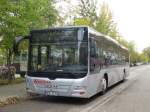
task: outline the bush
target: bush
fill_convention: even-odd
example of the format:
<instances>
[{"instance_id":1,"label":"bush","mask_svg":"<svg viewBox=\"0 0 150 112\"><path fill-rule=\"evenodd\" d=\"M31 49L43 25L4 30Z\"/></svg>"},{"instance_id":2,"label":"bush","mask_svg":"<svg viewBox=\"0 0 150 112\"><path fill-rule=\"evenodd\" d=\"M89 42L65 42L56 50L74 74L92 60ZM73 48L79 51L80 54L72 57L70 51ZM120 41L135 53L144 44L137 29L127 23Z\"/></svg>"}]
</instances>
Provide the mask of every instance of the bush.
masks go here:
<instances>
[{"instance_id":1,"label":"bush","mask_svg":"<svg viewBox=\"0 0 150 112\"><path fill-rule=\"evenodd\" d=\"M6 79L11 80L15 79L16 69L14 66L0 66L0 79Z\"/></svg>"}]
</instances>

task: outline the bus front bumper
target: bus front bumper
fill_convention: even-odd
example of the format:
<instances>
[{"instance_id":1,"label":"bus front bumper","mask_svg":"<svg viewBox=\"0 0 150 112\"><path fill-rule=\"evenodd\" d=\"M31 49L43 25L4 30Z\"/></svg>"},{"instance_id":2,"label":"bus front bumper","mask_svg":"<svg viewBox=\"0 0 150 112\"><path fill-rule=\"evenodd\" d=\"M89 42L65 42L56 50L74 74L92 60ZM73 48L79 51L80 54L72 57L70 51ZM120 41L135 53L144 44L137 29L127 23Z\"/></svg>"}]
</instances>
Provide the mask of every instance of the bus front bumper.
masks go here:
<instances>
[{"instance_id":1,"label":"bus front bumper","mask_svg":"<svg viewBox=\"0 0 150 112\"><path fill-rule=\"evenodd\" d=\"M27 76L26 79L26 84L27 92L32 94L36 94L48 96L58 96L71 97L88 98L86 88L85 86L75 86L74 84L74 80L70 79L64 79L52 81L47 78L39 78L31 77ZM67 80L69 81L66 81Z\"/></svg>"}]
</instances>

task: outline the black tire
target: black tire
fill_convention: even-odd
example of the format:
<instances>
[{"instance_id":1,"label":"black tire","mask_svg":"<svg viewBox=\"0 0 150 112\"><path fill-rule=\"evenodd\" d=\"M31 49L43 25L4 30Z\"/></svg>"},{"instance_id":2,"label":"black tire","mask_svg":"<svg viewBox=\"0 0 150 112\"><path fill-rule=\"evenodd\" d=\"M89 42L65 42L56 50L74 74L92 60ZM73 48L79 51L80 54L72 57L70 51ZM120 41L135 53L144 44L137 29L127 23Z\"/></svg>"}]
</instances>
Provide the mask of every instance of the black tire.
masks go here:
<instances>
[{"instance_id":1,"label":"black tire","mask_svg":"<svg viewBox=\"0 0 150 112\"><path fill-rule=\"evenodd\" d=\"M107 83L107 79L104 77L103 76L102 83L102 92L101 92L103 96L105 94L107 90L107 85L108 87Z\"/></svg>"},{"instance_id":2,"label":"black tire","mask_svg":"<svg viewBox=\"0 0 150 112\"><path fill-rule=\"evenodd\" d=\"M123 76L122 81L123 83L126 79L126 72L125 68L123 72L124 73Z\"/></svg>"}]
</instances>

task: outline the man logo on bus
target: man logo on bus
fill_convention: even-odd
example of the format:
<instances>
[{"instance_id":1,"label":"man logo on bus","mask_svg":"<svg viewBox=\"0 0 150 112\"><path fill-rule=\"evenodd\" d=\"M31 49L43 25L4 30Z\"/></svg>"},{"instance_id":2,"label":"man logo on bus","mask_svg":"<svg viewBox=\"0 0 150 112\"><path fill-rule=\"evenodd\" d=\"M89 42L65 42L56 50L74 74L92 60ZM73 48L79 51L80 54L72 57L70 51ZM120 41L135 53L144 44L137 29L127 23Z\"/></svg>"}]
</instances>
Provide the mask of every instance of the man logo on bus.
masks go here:
<instances>
[{"instance_id":1,"label":"man logo on bus","mask_svg":"<svg viewBox=\"0 0 150 112\"><path fill-rule=\"evenodd\" d=\"M37 86L37 84L43 85L50 84L50 81L38 79L35 79L34 82Z\"/></svg>"}]
</instances>

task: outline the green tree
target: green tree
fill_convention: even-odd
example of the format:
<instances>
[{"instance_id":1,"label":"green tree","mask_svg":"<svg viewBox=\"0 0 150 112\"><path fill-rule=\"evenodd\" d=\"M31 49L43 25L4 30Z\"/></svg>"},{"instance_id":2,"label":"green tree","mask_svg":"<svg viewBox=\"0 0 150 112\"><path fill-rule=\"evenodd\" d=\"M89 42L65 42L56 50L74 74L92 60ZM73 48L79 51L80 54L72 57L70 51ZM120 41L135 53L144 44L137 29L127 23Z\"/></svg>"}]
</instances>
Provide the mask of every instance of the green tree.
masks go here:
<instances>
[{"instance_id":1,"label":"green tree","mask_svg":"<svg viewBox=\"0 0 150 112\"><path fill-rule=\"evenodd\" d=\"M147 57L149 62L150 62L150 47L148 47L143 50L143 54Z\"/></svg>"},{"instance_id":2,"label":"green tree","mask_svg":"<svg viewBox=\"0 0 150 112\"><path fill-rule=\"evenodd\" d=\"M54 7L53 5L53 1L51 0L0 0L0 38L2 39L0 43L0 50L1 48L4 52L3 54L6 58L8 66L9 65L11 64L13 52L12 51L14 50L12 50L14 38L21 35L26 35L28 34L30 30L34 29L50 27L51 26L56 22L57 12ZM9 81L10 83L11 81L11 76L8 77Z\"/></svg>"},{"instance_id":3,"label":"green tree","mask_svg":"<svg viewBox=\"0 0 150 112\"><path fill-rule=\"evenodd\" d=\"M117 30L117 26L115 22L113 20L112 14L107 4L105 3L104 2L101 6L99 15L98 16L96 11L98 10L97 3L97 1L96 0L92 1L94 0L81 0L79 3L79 5L76 10L77 14L78 12L79 18L75 19L75 25L87 25L93 27L98 31L104 34L108 35L117 40L118 36L119 38L120 36Z\"/></svg>"},{"instance_id":4,"label":"green tree","mask_svg":"<svg viewBox=\"0 0 150 112\"><path fill-rule=\"evenodd\" d=\"M82 0L79 2L79 6L76 9L79 16L79 18L76 18L74 21L75 25L87 25L93 27L98 31L104 34L108 35L117 40L118 36L119 38L120 36L117 30L117 26L115 22L113 21L112 14L107 4L105 3L102 4L101 7L99 15L98 16L96 11L98 10L97 0Z\"/></svg>"},{"instance_id":5,"label":"green tree","mask_svg":"<svg viewBox=\"0 0 150 112\"><path fill-rule=\"evenodd\" d=\"M79 4L76 9L77 14L75 14L79 16L79 18L76 18L75 21L75 25L87 25L93 27L94 27L94 23L95 24L97 19L97 15L96 11L97 9L96 4L97 6L97 0L80 0L79 3Z\"/></svg>"},{"instance_id":6,"label":"green tree","mask_svg":"<svg viewBox=\"0 0 150 112\"><path fill-rule=\"evenodd\" d=\"M110 10L107 4L104 3L101 7L100 13L96 23L96 30L97 30L103 33L104 34L111 36L112 38L117 39L117 38L119 35L119 33L118 33L116 25L113 20L111 11Z\"/></svg>"},{"instance_id":7,"label":"green tree","mask_svg":"<svg viewBox=\"0 0 150 112\"><path fill-rule=\"evenodd\" d=\"M87 18L78 18L74 20L74 25L85 25L90 26L90 20Z\"/></svg>"},{"instance_id":8,"label":"green tree","mask_svg":"<svg viewBox=\"0 0 150 112\"><path fill-rule=\"evenodd\" d=\"M52 26L56 22L57 18L57 12L54 7L53 5L53 1L51 0L0 0L0 36L4 38L3 39L1 43L2 48L6 50L7 64L11 64L12 48L13 42L15 37L20 35L24 35L28 34L31 29L44 28Z\"/></svg>"},{"instance_id":9,"label":"green tree","mask_svg":"<svg viewBox=\"0 0 150 112\"><path fill-rule=\"evenodd\" d=\"M130 61L131 63L135 63L138 62L139 58L139 53L137 52L135 43L132 41L128 43L128 47L130 55Z\"/></svg>"},{"instance_id":10,"label":"green tree","mask_svg":"<svg viewBox=\"0 0 150 112\"><path fill-rule=\"evenodd\" d=\"M148 62L148 58L144 53L140 53L142 54L139 54L140 62L147 63Z\"/></svg>"},{"instance_id":11,"label":"green tree","mask_svg":"<svg viewBox=\"0 0 150 112\"><path fill-rule=\"evenodd\" d=\"M120 36L119 36L116 38L119 43L124 46L128 48L129 42L127 40Z\"/></svg>"}]
</instances>

